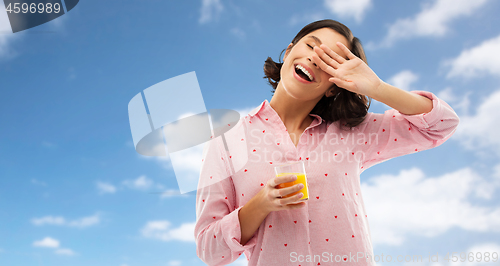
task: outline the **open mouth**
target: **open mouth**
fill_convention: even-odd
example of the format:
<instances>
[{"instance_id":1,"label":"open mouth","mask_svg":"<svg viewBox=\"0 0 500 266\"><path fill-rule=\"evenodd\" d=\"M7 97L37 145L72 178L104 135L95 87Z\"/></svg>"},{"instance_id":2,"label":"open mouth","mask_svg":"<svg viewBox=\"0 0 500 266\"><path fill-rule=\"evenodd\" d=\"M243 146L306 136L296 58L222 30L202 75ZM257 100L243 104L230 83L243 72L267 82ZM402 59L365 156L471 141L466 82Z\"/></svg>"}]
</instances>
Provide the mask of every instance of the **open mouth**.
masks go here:
<instances>
[{"instance_id":1,"label":"open mouth","mask_svg":"<svg viewBox=\"0 0 500 266\"><path fill-rule=\"evenodd\" d=\"M295 71L297 75L298 75L305 80L311 82L313 78L312 77L312 76L305 68L298 64L296 65L295 66Z\"/></svg>"}]
</instances>

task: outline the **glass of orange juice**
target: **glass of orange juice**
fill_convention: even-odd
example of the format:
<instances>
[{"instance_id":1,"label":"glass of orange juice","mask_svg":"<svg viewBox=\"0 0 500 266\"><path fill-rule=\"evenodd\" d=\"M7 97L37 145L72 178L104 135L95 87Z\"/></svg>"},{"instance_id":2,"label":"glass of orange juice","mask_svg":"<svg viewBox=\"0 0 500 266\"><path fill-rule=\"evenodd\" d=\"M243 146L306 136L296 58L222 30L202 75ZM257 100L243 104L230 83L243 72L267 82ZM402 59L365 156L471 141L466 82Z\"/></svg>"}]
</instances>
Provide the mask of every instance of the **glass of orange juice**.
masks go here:
<instances>
[{"instance_id":1,"label":"glass of orange juice","mask_svg":"<svg viewBox=\"0 0 500 266\"><path fill-rule=\"evenodd\" d=\"M304 186L301 190L281 197L286 198L297 194L301 192L303 193L303 197L298 201L304 201L308 200L308 188L306 174L303 160L298 162L289 163L277 166L275 168L276 177L291 175L295 175L298 177L295 181L278 184L277 188L283 188L292 186L301 182Z\"/></svg>"}]
</instances>

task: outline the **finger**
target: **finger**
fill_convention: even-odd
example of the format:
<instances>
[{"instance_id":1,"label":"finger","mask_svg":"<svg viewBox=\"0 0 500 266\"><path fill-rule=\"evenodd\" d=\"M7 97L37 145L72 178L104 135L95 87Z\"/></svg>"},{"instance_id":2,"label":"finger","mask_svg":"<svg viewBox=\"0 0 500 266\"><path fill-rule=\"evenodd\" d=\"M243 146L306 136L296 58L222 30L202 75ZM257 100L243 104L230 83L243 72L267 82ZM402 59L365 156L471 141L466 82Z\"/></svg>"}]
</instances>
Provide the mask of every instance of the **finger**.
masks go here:
<instances>
[{"instance_id":1,"label":"finger","mask_svg":"<svg viewBox=\"0 0 500 266\"><path fill-rule=\"evenodd\" d=\"M345 62L347 60L331 49L326 45L325 44L321 44L320 47L328 56L332 58L337 62L341 64Z\"/></svg>"},{"instance_id":2,"label":"finger","mask_svg":"<svg viewBox=\"0 0 500 266\"><path fill-rule=\"evenodd\" d=\"M336 76L336 69L335 69L331 66L327 64L322 60L317 56L319 55L313 54L312 57L314 61L321 69L327 73L332 76Z\"/></svg>"},{"instance_id":3,"label":"finger","mask_svg":"<svg viewBox=\"0 0 500 266\"><path fill-rule=\"evenodd\" d=\"M355 56L343 43L340 42L337 42L337 44L343 51L347 56L349 59L353 59L356 58L356 54Z\"/></svg>"},{"instance_id":4,"label":"finger","mask_svg":"<svg viewBox=\"0 0 500 266\"><path fill-rule=\"evenodd\" d=\"M304 207L306 203L304 202L298 202L300 203L288 204L286 207L286 209L296 209Z\"/></svg>"},{"instance_id":5,"label":"finger","mask_svg":"<svg viewBox=\"0 0 500 266\"><path fill-rule=\"evenodd\" d=\"M330 65L334 68L336 69L340 66L339 61L336 61L334 56L329 55L324 48L321 48L317 46L315 46L314 50L321 60ZM324 47L326 45L323 45L320 47Z\"/></svg>"},{"instance_id":6,"label":"finger","mask_svg":"<svg viewBox=\"0 0 500 266\"><path fill-rule=\"evenodd\" d=\"M333 82L339 87L347 89L348 88L352 88L352 82L350 82L334 77L332 78L330 78L329 81Z\"/></svg>"},{"instance_id":7,"label":"finger","mask_svg":"<svg viewBox=\"0 0 500 266\"><path fill-rule=\"evenodd\" d=\"M284 205L295 203L296 203L303 197L303 193L299 193L297 194L286 198L280 199L281 204Z\"/></svg>"},{"instance_id":8,"label":"finger","mask_svg":"<svg viewBox=\"0 0 500 266\"><path fill-rule=\"evenodd\" d=\"M282 196L286 196L295 192L300 191L303 187L303 186L301 187L299 186L304 184L300 183L289 187L277 189L279 191L279 195Z\"/></svg>"}]
</instances>

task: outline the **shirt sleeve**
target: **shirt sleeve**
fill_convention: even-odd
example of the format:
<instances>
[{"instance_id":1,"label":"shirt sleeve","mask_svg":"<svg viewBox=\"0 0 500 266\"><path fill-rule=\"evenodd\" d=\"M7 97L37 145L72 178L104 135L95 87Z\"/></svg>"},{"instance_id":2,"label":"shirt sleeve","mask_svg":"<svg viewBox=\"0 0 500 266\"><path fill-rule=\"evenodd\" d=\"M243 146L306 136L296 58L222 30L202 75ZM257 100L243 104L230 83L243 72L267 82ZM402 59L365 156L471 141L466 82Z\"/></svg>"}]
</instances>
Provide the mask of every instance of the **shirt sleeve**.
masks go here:
<instances>
[{"instance_id":1,"label":"shirt sleeve","mask_svg":"<svg viewBox=\"0 0 500 266\"><path fill-rule=\"evenodd\" d=\"M394 109L387 110L383 114L369 113L365 121L360 125L359 129L365 139L365 143L362 147L361 172L376 164L386 161L392 158L433 148L439 146L451 137L456 130L459 123L459 117L455 112L446 102L439 98L431 92L423 91L410 91L426 97L432 100L433 106L431 112L413 115L403 114Z\"/></svg>"},{"instance_id":2,"label":"shirt sleeve","mask_svg":"<svg viewBox=\"0 0 500 266\"><path fill-rule=\"evenodd\" d=\"M230 169L227 163L228 157L225 151L221 138L219 137L214 140L209 142L205 145L206 153L204 150L203 160L198 187L196 199L196 214L195 235L197 256L208 265L227 265L234 261L246 250L255 246L258 229L249 241L244 245L240 245L241 237L241 232L238 214L241 207L236 208L236 201L234 184L230 175Z\"/></svg>"}]
</instances>

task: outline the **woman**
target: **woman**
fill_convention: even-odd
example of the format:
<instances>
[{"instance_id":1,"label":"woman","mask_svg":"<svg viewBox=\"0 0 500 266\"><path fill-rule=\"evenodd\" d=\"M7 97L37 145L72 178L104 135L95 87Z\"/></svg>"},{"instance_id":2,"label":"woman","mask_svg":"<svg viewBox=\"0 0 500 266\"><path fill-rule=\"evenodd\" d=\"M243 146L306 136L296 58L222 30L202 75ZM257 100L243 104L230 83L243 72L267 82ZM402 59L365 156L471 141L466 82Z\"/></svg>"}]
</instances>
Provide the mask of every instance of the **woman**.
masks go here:
<instances>
[{"instance_id":1,"label":"woman","mask_svg":"<svg viewBox=\"0 0 500 266\"><path fill-rule=\"evenodd\" d=\"M269 57L264 64L265 77L273 87L274 94L270 102L266 100L239 121L225 136L230 153L226 151L226 144L218 137L206 147L197 196L197 220L195 228L197 254L207 265L225 265L235 261L243 252L251 265L333 265L339 262L351 262L357 265L375 265L368 221L360 187L360 174L369 167L395 157L437 147L446 141L455 131L460 119L450 106L430 92L422 91L407 92L385 83L369 68L361 43L345 25L333 20L320 20L305 26L288 46L282 63L276 63ZM278 184L294 180L293 176L275 177L273 166L296 161L304 161L308 180L309 200L300 203L301 193L287 198L280 197L298 191L301 187L277 188ZM367 113L372 98L393 107L383 114Z\"/></svg>"}]
</instances>

